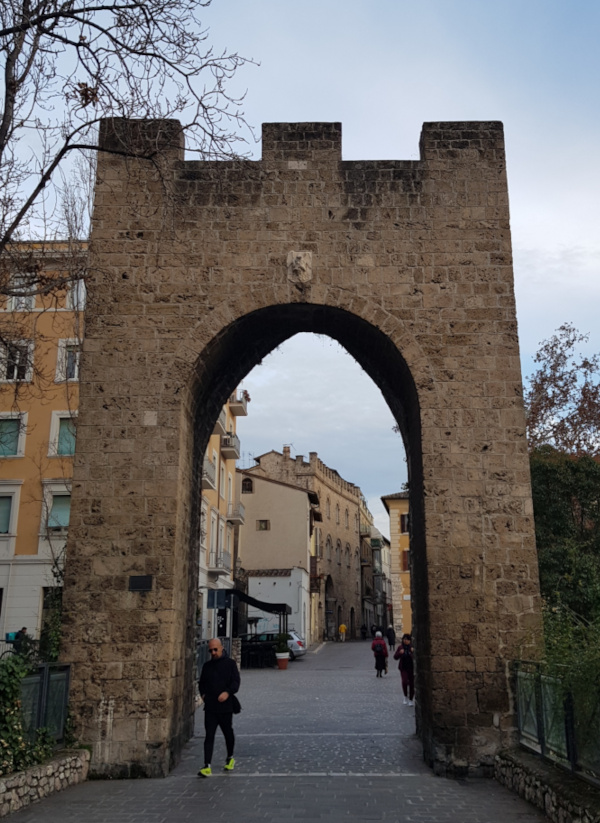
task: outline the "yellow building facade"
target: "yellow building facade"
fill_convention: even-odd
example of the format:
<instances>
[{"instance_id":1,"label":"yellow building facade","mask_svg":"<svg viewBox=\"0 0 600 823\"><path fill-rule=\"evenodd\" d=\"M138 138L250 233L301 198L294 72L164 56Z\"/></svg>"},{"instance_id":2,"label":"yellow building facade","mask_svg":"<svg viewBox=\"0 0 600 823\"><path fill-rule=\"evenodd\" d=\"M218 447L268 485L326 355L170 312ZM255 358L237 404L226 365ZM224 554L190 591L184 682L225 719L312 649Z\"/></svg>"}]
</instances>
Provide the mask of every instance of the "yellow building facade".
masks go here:
<instances>
[{"instance_id":1,"label":"yellow building facade","mask_svg":"<svg viewBox=\"0 0 600 823\"><path fill-rule=\"evenodd\" d=\"M61 583L57 572L61 565L69 522L72 468L75 445L79 371L85 304L85 284L83 278L66 278L63 272L74 264L73 251L62 245L38 252L43 259L43 274L37 267L36 254L27 254L24 269L7 275L3 290L8 295L0 309L0 606L0 636L25 626L33 637L39 637L43 621L45 603L51 590Z\"/></svg>"},{"instance_id":2,"label":"yellow building facade","mask_svg":"<svg viewBox=\"0 0 600 823\"><path fill-rule=\"evenodd\" d=\"M391 581L392 585L392 603L396 633L412 633L412 614L410 568L409 509L408 492L399 492L381 498L390 518Z\"/></svg>"}]
</instances>

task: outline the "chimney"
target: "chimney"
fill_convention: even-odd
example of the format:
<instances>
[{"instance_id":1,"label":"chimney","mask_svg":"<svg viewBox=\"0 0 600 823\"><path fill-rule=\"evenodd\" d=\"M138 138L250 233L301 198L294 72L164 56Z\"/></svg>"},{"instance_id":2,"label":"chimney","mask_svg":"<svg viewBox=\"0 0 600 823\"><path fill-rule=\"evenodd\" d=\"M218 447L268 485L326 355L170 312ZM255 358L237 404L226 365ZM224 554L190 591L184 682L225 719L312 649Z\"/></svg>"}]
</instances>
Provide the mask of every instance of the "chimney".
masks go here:
<instances>
[{"instance_id":1,"label":"chimney","mask_svg":"<svg viewBox=\"0 0 600 823\"><path fill-rule=\"evenodd\" d=\"M291 458L290 457L290 446L283 445L283 457L287 459Z\"/></svg>"}]
</instances>

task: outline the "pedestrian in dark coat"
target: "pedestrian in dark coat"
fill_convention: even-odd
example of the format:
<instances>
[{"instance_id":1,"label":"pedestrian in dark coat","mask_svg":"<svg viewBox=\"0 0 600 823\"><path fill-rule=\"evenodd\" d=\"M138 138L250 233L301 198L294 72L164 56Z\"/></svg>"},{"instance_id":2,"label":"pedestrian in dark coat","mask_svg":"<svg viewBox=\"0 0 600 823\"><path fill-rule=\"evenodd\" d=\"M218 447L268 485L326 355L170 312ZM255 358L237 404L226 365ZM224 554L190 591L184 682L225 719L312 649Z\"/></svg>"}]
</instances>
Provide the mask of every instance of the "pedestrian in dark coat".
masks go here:
<instances>
[{"instance_id":1,"label":"pedestrian in dark coat","mask_svg":"<svg viewBox=\"0 0 600 823\"><path fill-rule=\"evenodd\" d=\"M390 650L395 650L396 636L394 628L390 625L386 630L386 635L388 642Z\"/></svg>"},{"instance_id":2,"label":"pedestrian in dark coat","mask_svg":"<svg viewBox=\"0 0 600 823\"><path fill-rule=\"evenodd\" d=\"M387 671L387 667L388 651L387 646L381 632L377 631L371 647L375 658L376 677L382 677L383 670Z\"/></svg>"},{"instance_id":3,"label":"pedestrian in dark coat","mask_svg":"<svg viewBox=\"0 0 600 823\"><path fill-rule=\"evenodd\" d=\"M211 765L216 729L220 728L224 734L227 750L227 757L224 769L232 772L235 762L233 755L235 742L232 721L235 705L239 711L239 703L234 696L240 688L240 675L236 662L225 655L222 643L217 637L209 641L208 647L211 658L203 666L199 682L199 692L204 702L205 721L204 766L197 774L202 777L208 777L212 774Z\"/></svg>"},{"instance_id":4,"label":"pedestrian in dark coat","mask_svg":"<svg viewBox=\"0 0 600 823\"><path fill-rule=\"evenodd\" d=\"M396 651L394 655L394 659L399 661L399 668L401 675L404 696L403 703L413 706L414 694L414 667L413 656L414 652L410 634L404 634L401 643Z\"/></svg>"}]
</instances>

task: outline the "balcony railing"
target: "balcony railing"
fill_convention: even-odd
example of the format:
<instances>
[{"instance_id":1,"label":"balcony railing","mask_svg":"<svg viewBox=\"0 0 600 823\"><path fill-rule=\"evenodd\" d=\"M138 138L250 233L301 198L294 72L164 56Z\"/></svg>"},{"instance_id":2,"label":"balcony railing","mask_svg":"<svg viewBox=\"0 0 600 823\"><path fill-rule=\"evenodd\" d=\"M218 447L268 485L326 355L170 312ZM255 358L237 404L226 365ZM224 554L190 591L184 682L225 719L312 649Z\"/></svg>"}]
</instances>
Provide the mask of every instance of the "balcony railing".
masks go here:
<instances>
[{"instance_id":1,"label":"balcony railing","mask_svg":"<svg viewBox=\"0 0 600 823\"><path fill-rule=\"evenodd\" d=\"M227 521L235 525L243 525L245 521L245 508L243 504L239 503L229 503L227 510Z\"/></svg>"},{"instance_id":2,"label":"balcony railing","mask_svg":"<svg viewBox=\"0 0 600 823\"><path fill-rule=\"evenodd\" d=\"M214 574L221 575L225 575L231 573L231 553L226 551L220 552L210 552L209 555L208 571Z\"/></svg>"},{"instance_id":3,"label":"balcony railing","mask_svg":"<svg viewBox=\"0 0 600 823\"><path fill-rule=\"evenodd\" d=\"M215 424L213 433L216 434L223 435L227 434L227 421L226 412L223 407Z\"/></svg>"},{"instance_id":4,"label":"balcony railing","mask_svg":"<svg viewBox=\"0 0 600 823\"><path fill-rule=\"evenodd\" d=\"M231 433L221 437L221 454L227 459L240 459L240 441L236 434Z\"/></svg>"},{"instance_id":5,"label":"balcony railing","mask_svg":"<svg viewBox=\"0 0 600 823\"><path fill-rule=\"evenodd\" d=\"M371 525L367 523L361 522L360 521L359 530L360 534L364 536L366 535L366 536L370 535L371 531Z\"/></svg>"},{"instance_id":6,"label":"balcony railing","mask_svg":"<svg viewBox=\"0 0 600 823\"><path fill-rule=\"evenodd\" d=\"M229 405L231 413L235 416L247 416L247 396L243 391L239 394L236 392L231 395L229 399Z\"/></svg>"},{"instance_id":7,"label":"balcony railing","mask_svg":"<svg viewBox=\"0 0 600 823\"><path fill-rule=\"evenodd\" d=\"M207 457L205 457L203 462L202 479L202 489L216 490L216 465Z\"/></svg>"}]
</instances>

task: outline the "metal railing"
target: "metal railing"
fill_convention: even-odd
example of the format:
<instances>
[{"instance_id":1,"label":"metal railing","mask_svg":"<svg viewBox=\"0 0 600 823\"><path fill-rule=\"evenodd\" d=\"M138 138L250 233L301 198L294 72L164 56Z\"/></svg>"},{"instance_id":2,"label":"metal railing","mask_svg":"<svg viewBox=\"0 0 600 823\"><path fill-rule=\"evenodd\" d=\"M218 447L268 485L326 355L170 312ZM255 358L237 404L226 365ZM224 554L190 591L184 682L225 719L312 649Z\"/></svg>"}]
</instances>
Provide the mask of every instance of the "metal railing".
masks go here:
<instances>
[{"instance_id":1,"label":"metal railing","mask_svg":"<svg viewBox=\"0 0 600 823\"><path fill-rule=\"evenodd\" d=\"M209 569L214 570L222 570L227 572L231 571L231 553L226 551L220 552L210 552L209 557Z\"/></svg>"},{"instance_id":2,"label":"metal railing","mask_svg":"<svg viewBox=\"0 0 600 823\"><path fill-rule=\"evenodd\" d=\"M26 676L21 683L21 697L23 726L28 738L34 741L37 729L46 728L59 745L64 739L68 705L70 674L70 664L44 663L38 666L35 672Z\"/></svg>"},{"instance_id":3,"label":"metal railing","mask_svg":"<svg viewBox=\"0 0 600 823\"><path fill-rule=\"evenodd\" d=\"M529 750L571 769L576 775L596 784L600 784L600 685L586 691L585 695L575 699L573 695L564 685L560 677L547 674L539 663L518 660L515 664L515 689L520 743Z\"/></svg>"}]
</instances>

